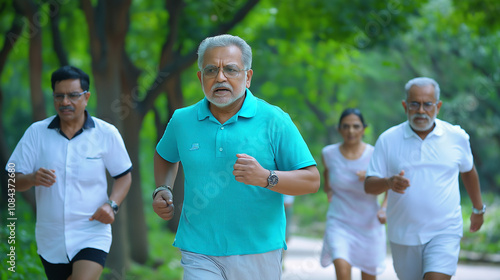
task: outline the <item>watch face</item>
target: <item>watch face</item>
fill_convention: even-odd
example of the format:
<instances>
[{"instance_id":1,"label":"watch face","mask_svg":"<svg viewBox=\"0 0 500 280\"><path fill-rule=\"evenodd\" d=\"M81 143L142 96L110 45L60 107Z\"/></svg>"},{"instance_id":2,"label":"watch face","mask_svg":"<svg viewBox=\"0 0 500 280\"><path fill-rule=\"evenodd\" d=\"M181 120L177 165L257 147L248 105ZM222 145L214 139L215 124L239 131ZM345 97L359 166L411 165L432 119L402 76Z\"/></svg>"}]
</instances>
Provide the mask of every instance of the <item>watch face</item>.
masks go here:
<instances>
[{"instance_id":1,"label":"watch face","mask_svg":"<svg viewBox=\"0 0 500 280\"><path fill-rule=\"evenodd\" d=\"M273 186L277 184L278 182L278 176L274 174L272 174L268 179L268 183L269 185L273 185Z\"/></svg>"},{"instance_id":2,"label":"watch face","mask_svg":"<svg viewBox=\"0 0 500 280\"><path fill-rule=\"evenodd\" d=\"M112 208L114 213L116 214L118 212L118 208L119 208L117 204L114 201L110 200L107 202Z\"/></svg>"},{"instance_id":3,"label":"watch face","mask_svg":"<svg viewBox=\"0 0 500 280\"><path fill-rule=\"evenodd\" d=\"M270 171L270 174L268 178L268 185L269 187L273 187L278 183L279 179L277 175L276 175L274 171Z\"/></svg>"}]
</instances>

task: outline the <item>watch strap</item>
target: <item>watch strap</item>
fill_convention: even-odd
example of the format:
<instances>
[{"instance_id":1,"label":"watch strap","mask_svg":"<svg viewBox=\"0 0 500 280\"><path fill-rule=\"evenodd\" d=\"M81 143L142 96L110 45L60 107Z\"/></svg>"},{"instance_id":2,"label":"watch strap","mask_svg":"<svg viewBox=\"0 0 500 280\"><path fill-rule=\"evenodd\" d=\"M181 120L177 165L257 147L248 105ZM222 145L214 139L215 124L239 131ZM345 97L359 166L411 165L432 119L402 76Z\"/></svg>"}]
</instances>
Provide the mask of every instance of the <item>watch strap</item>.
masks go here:
<instances>
[{"instance_id":1,"label":"watch strap","mask_svg":"<svg viewBox=\"0 0 500 280\"><path fill-rule=\"evenodd\" d=\"M475 214L484 214L486 210L486 206L484 203L482 209L477 209L473 207L472 208L472 213Z\"/></svg>"},{"instance_id":2,"label":"watch strap","mask_svg":"<svg viewBox=\"0 0 500 280\"><path fill-rule=\"evenodd\" d=\"M279 179L275 172L273 170L269 170L270 174L267 180L268 181L268 185L264 188L268 189L271 189L278 183Z\"/></svg>"},{"instance_id":3,"label":"watch strap","mask_svg":"<svg viewBox=\"0 0 500 280\"><path fill-rule=\"evenodd\" d=\"M110 205L113 210L114 214L116 215L118 213L119 207L116 203L115 201L109 199L106 203Z\"/></svg>"}]
</instances>

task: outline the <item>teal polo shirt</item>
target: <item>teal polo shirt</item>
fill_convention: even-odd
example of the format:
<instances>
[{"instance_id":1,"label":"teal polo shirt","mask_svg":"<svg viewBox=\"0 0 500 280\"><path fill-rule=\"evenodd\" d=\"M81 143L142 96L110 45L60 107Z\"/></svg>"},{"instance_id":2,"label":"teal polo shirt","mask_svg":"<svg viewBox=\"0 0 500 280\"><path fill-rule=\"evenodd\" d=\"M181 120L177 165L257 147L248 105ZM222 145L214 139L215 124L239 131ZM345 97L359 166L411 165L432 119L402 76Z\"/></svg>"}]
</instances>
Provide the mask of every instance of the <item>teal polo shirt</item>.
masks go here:
<instances>
[{"instance_id":1,"label":"teal polo shirt","mask_svg":"<svg viewBox=\"0 0 500 280\"><path fill-rule=\"evenodd\" d=\"M276 107L256 97L247 88L245 100L240 111L222 125L212 114L209 109L209 103L206 98L191 106L176 110L156 148L159 155L169 162L181 162L184 168L185 180L184 200L179 225L174 244L178 248L197 253L215 256L221 256L262 253L286 247L285 240L285 217L282 194L260 187L237 182L232 172L238 153L245 153L255 158L266 169L285 171L295 170L316 164L303 138L287 113Z\"/></svg>"}]
</instances>

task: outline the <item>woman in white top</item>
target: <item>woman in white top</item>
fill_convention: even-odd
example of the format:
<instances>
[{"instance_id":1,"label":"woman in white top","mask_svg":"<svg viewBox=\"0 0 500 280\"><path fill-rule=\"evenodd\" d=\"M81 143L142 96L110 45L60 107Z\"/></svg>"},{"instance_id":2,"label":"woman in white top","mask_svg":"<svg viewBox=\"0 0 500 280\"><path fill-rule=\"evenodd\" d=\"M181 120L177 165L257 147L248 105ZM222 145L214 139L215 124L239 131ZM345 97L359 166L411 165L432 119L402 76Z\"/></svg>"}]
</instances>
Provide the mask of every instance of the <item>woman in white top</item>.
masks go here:
<instances>
[{"instance_id":1,"label":"woman in white top","mask_svg":"<svg viewBox=\"0 0 500 280\"><path fill-rule=\"evenodd\" d=\"M374 280L385 268L386 243L385 226L385 208L387 195L380 208L377 200L377 196L364 193L364 183L365 175L374 147L362 141L366 126L361 112L357 109L348 108L342 113L339 122L338 130L343 138L343 142L330 145L323 148L322 153L324 168L324 190L327 194L330 203L327 215L327 221L321 257L321 265L325 267L333 263L338 280L344 280L351 279L351 267L357 267L362 271L362 280Z\"/></svg>"}]
</instances>

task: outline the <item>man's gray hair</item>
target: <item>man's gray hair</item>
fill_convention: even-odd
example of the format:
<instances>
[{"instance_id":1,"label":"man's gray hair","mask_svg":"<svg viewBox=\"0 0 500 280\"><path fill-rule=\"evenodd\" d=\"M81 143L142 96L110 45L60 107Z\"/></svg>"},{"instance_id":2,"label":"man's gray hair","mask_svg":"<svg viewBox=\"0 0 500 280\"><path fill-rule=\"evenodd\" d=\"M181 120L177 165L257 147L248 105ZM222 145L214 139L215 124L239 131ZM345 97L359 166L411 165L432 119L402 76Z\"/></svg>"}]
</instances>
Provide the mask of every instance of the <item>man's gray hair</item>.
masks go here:
<instances>
[{"instance_id":1,"label":"man's gray hair","mask_svg":"<svg viewBox=\"0 0 500 280\"><path fill-rule=\"evenodd\" d=\"M413 86L424 87L428 85L433 85L435 94L436 101L439 101L440 95L440 89L439 85L434 79L426 77L418 77L413 79L412 79L406 83L405 88L406 95L406 99L408 99L409 93L410 88Z\"/></svg>"},{"instance_id":2,"label":"man's gray hair","mask_svg":"<svg viewBox=\"0 0 500 280\"><path fill-rule=\"evenodd\" d=\"M207 38L202 41L198 49L198 66L201 71L202 69L204 56L206 51L213 48L218 47L236 46L241 50L242 54L242 62L244 66L244 70L248 70L251 69L252 59L252 51L250 46L240 37L227 34L210 37Z\"/></svg>"}]
</instances>

